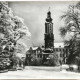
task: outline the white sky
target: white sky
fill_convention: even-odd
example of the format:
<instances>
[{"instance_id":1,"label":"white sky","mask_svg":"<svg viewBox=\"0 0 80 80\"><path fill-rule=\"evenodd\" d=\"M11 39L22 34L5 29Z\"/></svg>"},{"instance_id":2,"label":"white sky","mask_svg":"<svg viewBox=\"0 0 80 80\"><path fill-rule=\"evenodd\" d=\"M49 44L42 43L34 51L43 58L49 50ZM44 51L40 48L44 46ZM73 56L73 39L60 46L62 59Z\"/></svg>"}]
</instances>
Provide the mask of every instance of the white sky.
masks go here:
<instances>
[{"instance_id":1,"label":"white sky","mask_svg":"<svg viewBox=\"0 0 80 80\"><path fill-rule=\"evenodd\" d=\"M61 27L63 23L60 18L60 17L63 13L64 12L67 10L69 4L74 4L77 2L73 2L67 1L68 2L60 1L56 1L58 2L52 1L23 1L23 2L21 1L17 2L13 1L15 2L10 2L9 6L11 7L15 15L16 15L23 18L26 25L29 29L29 31L30 31L32 35L31 39L31 43L35 45L36 46L38 46L44 44L44 38L45 24L45 20L47 16L48 9L50 6L51 16L53 19L54 26L53 24L53 26L54 30L53 30L55 42L62 42L63 40L60 36L59 32L59 28ZM24 42L27 43L26 38L25 38Z\"/></svg>"}]
</instances>

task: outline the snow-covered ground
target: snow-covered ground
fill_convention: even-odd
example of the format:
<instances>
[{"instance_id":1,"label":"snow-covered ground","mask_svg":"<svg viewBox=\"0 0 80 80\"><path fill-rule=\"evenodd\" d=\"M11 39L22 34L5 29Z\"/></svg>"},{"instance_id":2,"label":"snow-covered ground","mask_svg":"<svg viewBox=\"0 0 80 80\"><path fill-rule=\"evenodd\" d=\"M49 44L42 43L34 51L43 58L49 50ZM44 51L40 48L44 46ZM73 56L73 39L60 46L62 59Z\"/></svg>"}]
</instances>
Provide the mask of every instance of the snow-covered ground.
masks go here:
<instances>
[{"instance_id":1,"label":"snow-covered ground","mask_svg":"<svg viewBox=\"0 0 80 80\"><path fill-rule=\"evenodd\" d=\"M80 73L71 72L64 70L60 71L60 67L39 67L31 66L27 66L27 68L26 66L24 70L13 71L9 71L4 73L0 73L0 79L80 79Z\"/></svg>"}]
</instances>

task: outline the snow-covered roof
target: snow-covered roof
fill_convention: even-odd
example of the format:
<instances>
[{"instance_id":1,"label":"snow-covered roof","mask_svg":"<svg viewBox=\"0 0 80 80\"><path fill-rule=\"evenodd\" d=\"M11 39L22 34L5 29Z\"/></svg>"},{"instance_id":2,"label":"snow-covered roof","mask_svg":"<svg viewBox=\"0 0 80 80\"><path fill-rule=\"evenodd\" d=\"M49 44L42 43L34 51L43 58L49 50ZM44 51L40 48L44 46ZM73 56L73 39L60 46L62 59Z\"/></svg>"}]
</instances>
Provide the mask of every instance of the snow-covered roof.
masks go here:
<instances>
[{"instance_id":1,"label":"snow-covered roof","mask_svg":"<svg viewBox=\"0 0 80 80\"><path fill-rule=\"evenodd\" d=\"M54 43L54 48L64 48L64 43ZM35 50L39 48L40 47L35 46L37 47L32 47L32 50ZM44 50L44 48L40 48L43 50ZM47 50L52 50L50 48Z\"/></svg>"},{"instance_id":2,"label":"snow-covered roof","mask_svg":"<svg viewBox=\"0 0 80 80\"><path fill-rule=\"evenodd\" d=\"M54 43L54 48L64 48L64 43L63 42L61 43Z\"/></svg>"},{"instance_id":3,"label":"snow-covered roof","mask_svg":"<svg viewBox=\"0 0 80 80\"><path fill-rule=\"evenodd\" d=\"M33 51L34 50L38 49L38 47L32 47Z\"/></svg>"}]
</instances>

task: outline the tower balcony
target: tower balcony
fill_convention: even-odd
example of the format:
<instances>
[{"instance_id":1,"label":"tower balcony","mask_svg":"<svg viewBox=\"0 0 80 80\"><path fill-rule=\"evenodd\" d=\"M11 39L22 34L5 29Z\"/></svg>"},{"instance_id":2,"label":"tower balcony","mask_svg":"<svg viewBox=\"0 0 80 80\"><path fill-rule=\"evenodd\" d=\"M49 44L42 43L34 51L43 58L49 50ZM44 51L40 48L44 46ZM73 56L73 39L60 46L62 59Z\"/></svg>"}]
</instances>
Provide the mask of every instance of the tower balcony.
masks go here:
<instances>
[{"instance_id":1,"label":"tower balcony","mask_svg":"<svg viewBox=\"0 0 80 80\"><path fill-rule=\"evenodd\" d=\"M47 23L48 22L52 22L52 18L46 18Z\"/></svg>"}]
</instances>

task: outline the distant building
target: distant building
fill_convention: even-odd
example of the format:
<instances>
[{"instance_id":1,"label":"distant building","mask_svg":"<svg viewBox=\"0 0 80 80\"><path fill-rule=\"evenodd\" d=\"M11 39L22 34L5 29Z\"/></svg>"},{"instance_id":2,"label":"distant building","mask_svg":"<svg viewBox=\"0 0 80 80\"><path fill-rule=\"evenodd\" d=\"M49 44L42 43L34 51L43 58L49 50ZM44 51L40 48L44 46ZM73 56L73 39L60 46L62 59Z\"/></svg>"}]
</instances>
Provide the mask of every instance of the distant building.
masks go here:
<instances>
[{"instance_id":1,"label":"distant building","mask_svg":"<svg viewBox=\"0 0 80 80\"><path fill-rule=\"evenodd\" d=\"M54 43L54 52L64 52L64 43Z\"/></svg>"}]
</instances>

